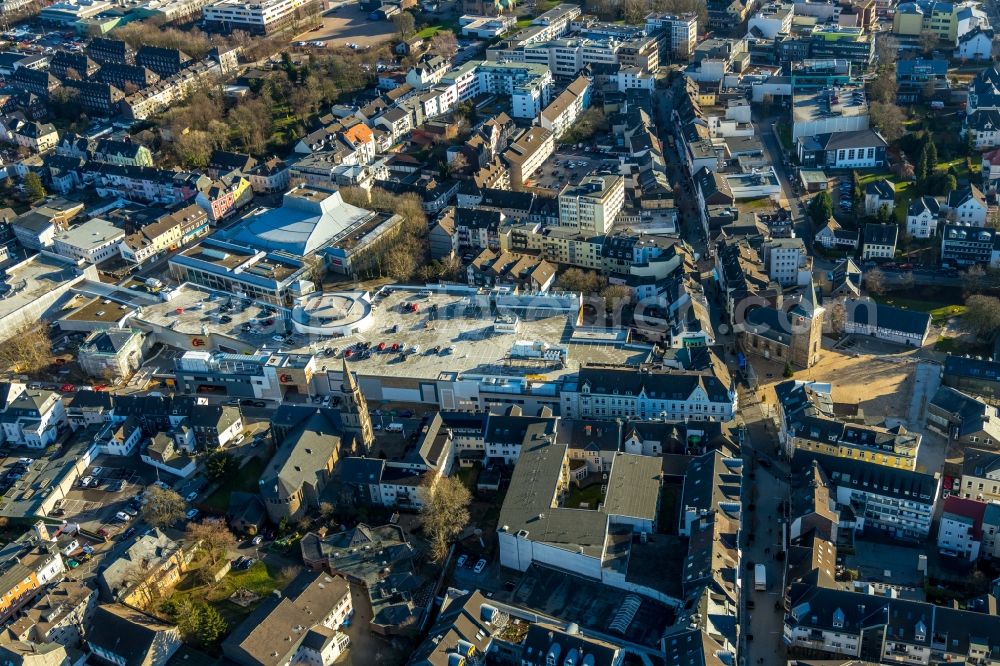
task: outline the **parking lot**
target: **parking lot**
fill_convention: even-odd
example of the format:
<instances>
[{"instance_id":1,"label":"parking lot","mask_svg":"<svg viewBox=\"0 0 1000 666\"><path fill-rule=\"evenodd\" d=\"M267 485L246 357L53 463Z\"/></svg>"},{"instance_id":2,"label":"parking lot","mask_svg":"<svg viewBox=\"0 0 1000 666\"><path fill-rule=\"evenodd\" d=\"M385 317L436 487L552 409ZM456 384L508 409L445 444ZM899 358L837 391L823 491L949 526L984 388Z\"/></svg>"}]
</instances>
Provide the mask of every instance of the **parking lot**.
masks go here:
<instances>
[{"instance_id":1,"label":"parking lot","mask_svg":"<svg viewBox=\"0 0 1000 666\"><path fill-rule=\"evenodd\" d=\"M109 537L127 529L127 522L116 519L115 515L125 509L128 500L140 493L153 480L145 476L148 472L138 470L138 460L133 460L114 456L101 456L85 472L63 500L57 503L53 516L77 523L84 529L99 533L102 529ZM90 480L86 487L82 484L84 480Z\"/></svg>"},{"instance_id":2,"label":"parking lot","mask_svg":"<svg viewBox=\"0 0 1000 666\"><path fill-rule=\"evenodd\" d=\"M344 3L326 11L322 17L322 25L318 28L296 35L290 42L307 42L320 41L325 43L326 47L340 47L349 44L356 44L361 47L371 47L392 39L398 33L392 21L372 21L357 3Z\"/></svg>"},{"instance_id":3,"label":"parking lot","mask_svg":"<svg viewBox=\"0 0 1000 666\"><path fill-rule=\"evenodd\" d=\"M836 189L831 192L831 198L833 198L835 206L845 214L852 214L854 205L853 196L853 185L849 176L842 176L836 180Z\"/></svg>"},{"instance_id":4,"label":"parking lot","mask_svg":"<svg viewBox=\"0 0 1000 666\"><path fill-rule=\"evenodd\" d=\"M606 171L612 173L618 173L619 162L616 158L602 154L575 150L555 152L529 180L527 184L531 186L559 191L563 186L576 183L584 176L599 171Z\"/></svg>"}]
</instances>

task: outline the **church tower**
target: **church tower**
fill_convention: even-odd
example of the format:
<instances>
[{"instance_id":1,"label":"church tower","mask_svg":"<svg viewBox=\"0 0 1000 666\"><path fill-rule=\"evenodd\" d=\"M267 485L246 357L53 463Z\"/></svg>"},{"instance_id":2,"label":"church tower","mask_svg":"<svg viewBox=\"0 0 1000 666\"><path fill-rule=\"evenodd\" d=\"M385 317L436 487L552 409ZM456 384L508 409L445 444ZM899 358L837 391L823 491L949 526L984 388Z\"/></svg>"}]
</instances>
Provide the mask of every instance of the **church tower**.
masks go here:
<instances>
[{"instance_id":1,"label":"church tower","mask_svg":"<svg viewBox=\"0 0 1000 666\"><path fill-rule=\"evenodd\" d=\"M349 370L348 363L344 358L343 363L343 381L341 388L343 395L340 412L344 430L355 433L354 448L356 453L367 454L374 443L374 432L366 401L354 377Z\"/></svg>"}]
</instances>

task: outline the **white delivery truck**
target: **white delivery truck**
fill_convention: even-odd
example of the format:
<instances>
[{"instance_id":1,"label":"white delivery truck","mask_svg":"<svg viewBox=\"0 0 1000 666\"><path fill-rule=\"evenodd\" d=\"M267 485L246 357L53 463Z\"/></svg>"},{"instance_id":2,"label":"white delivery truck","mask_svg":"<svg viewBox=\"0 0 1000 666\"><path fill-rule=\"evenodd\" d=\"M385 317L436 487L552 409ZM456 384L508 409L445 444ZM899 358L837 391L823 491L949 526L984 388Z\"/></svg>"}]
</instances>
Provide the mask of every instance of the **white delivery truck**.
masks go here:
<instances>
[{"instance_id":1,"label":"white delivery truck","mask_svg":"<svg viewBox=\"0 0 1000 666\"><path fill-rule=\"evenodd\" d=\"M766 591L766 569L764 564L756 564L754 570L754 588L758 591Z\"/></svg>"}]
</instances>

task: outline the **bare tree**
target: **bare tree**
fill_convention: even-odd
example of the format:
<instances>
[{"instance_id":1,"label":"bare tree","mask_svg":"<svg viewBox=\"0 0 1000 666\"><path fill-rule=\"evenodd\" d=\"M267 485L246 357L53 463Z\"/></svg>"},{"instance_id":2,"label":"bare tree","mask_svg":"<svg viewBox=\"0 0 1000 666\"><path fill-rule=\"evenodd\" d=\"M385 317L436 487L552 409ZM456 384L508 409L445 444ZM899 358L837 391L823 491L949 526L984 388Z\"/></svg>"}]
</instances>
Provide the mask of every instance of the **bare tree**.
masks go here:
<instances>
[{"instance_id":1,"label":"bare tree","mask_svg":"<svg viewBox=\"0 0 1000 666\"><path fill-rule=\"evenodd\" d=\"M892 142L902 137L905 132L904 122L905 118L903 111L895 104L875 101L870 104L869 115L872 123L886 141Z\"/></svg>"},{"instance_id":2,"label":"bare tree","mask_svg":"<svg viewBox=\"0 0 1000 666\"><path fill-rule=\"evenodd\" d=\"M34 322L26 325L17 330L12 337L0 344L0 365L5 369L11 369L17 373L35 374L53 363L51 343L46 326L41 322Z\"/></svg>"},{"instance_id":3,"label":"bare tree","mask_svg":"<svg viewBox=\"0 0 1000 666\"><path fill-rule=\"evenodd\" d=\"M873 267L864 273L864 279L865 285L869 292L876 295L880 295L884 293L886 288L885 275L883 271L877 267Z\"/></svg>"},{"instance_id":4,"label":"bare tree","mask_svg":"<svg viewBox=\"0 0 1000 666\"><path fill-rule=\"evenodd\" d=\"M448 169L449 175L453 176L464 173L469 169L469 161L463 153L457 153L448 164Z\"/></svg>"},{"instance_id":5,"label":"bare tree","mask_svg":"<svg viewBox=\"0 0 1000 666\"><path fill-rule=\"evenodd\" d=\"M186 504L178 493L170 489L164 489L154 485L149 487L146 491L147 502L142 509L143 518L149 523L157 527L165 527L183 518L185 514Z\"/></svg>"},{"instance_id":6,"label":"bare tree","mask_svg":"<svg viewBox=\"0 0 1000 666\"><path fill-rule=\"evenodd\" d=\"M432 488L425 487L426 498L420 513L420 518L425 532L430 542L432 559L441 561L447 553L450 542L462 532L470 518L468 507L471 501L471 493L457 477L441 478Z\"/></svg>"},{"instance_id":7,"label":"bare tree","mask_svg":"<svg viewBox=\"0 0 1000 666\"><path fill-rule=\"evenodd\" d=\"M400 12L392 16L392 21L398 32L401 40L405 40L409 35L413 34L415 26L415 20L412 14L407 11L400 11Z\"/></svg>"},{"instance_id":8,"label":"bare tree","mask_svg":"<svg viewBox=\"0 0 1000 666\"><path fill-rule=\"evenodd\" d=\"M839 337L844 331L844 326L846 319L846 308L845 310L843 299L839 299L831 302L827 305L824 320L828 330L831 334Z\"/></svg>"},{"instance_id":9,"label":"bare tree","mask_svg":"<svg viewBox=\"0 0 1000 666\"><path fill-rule=\"evenodd\" d=\"M457 39L454 33L450 31L441 31L434 35L431 40L429 50L432 54L451 58L458 50L458 44Z\"/></svg>"},{"instance_id":10,"label":"bare tree","mask_svg":"<svg viewBox=\"0 0 1000 666\"><path fill-rule=\"evenodd\" d=\"M921 49L925 55L930 55L937 46L940 40L938 35L931 31L922 31L919 37L919 41Z\"/></svg>"},{"instance_id":11,"label":"bare tree","mask_svg":"<svg viewBox=\"0 0 1000 666\"><path fill-rule=\"evenodd\" d=\"M200 522L190 522L187 526L185 533L186 540L191 544L199 544L200 549L205 553L210 565L214 567L220 561L228 557L229 550L236 547L237 539L222 520L207 520Z\"/></svg>"}]
</instances>

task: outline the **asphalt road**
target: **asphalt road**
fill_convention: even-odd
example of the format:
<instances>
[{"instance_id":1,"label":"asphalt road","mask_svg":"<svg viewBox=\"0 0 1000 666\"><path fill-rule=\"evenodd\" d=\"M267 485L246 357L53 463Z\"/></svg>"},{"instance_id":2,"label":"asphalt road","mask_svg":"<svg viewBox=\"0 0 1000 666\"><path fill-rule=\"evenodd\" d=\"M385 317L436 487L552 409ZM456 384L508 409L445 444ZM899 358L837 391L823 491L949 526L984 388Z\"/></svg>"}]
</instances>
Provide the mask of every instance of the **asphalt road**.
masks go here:
<instances>
[{"instance_id":1,"label":"asphalt road","mask_svg":"<svg viewBox=\"0 0 1000 666\"><path fill-rule=\"evenodd\" d=\"M782 190L783 196L788 203L790 209L796 236L803 239L810 253L812 253L814 234L812 230L812 225L801 206L803 202L796 193L789 178L790 168L785 166L783 154L773 129L773 124L778 118L769 118L764 120L758 125L765 153L775 168Z\"/></svg>"}]
</instances>

